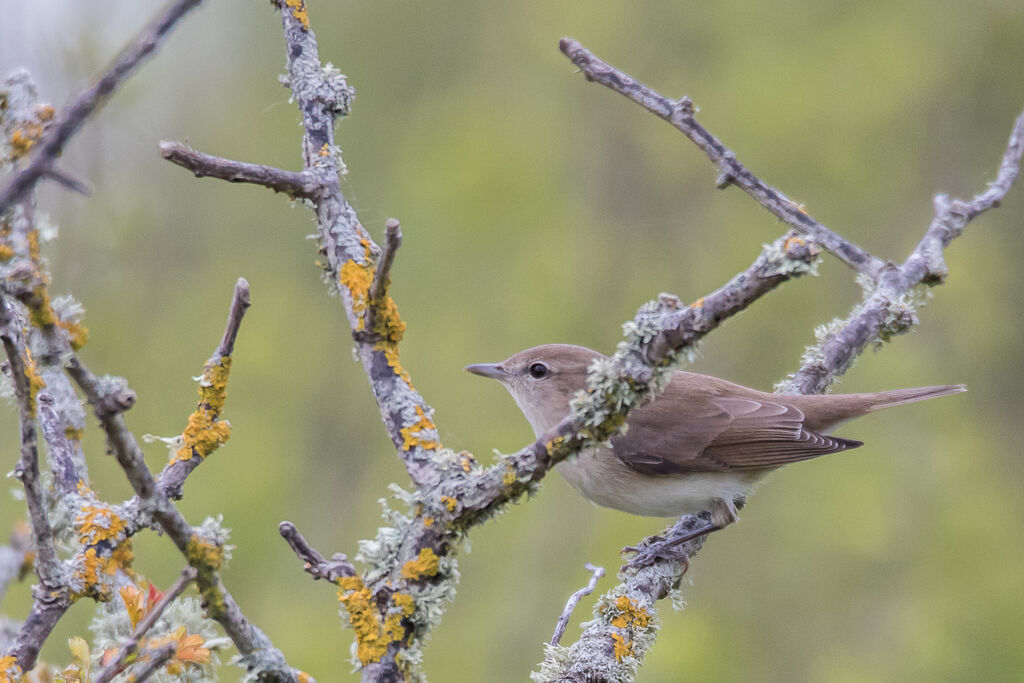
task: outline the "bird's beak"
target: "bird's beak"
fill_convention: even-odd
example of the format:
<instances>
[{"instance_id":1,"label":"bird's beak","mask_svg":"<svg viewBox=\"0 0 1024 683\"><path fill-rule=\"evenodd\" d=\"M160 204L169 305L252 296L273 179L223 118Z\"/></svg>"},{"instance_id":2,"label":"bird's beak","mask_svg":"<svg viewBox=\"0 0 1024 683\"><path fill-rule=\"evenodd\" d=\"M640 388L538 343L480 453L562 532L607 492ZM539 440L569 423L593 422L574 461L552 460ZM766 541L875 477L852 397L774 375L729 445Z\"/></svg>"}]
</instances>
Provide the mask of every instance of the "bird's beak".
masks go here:
<instances>
[{"instance_id":1,"label":"bird's beak","mask_svg":"<svg viewBox=\"0 0 1024 683\"><path fill-rule=\"evenodd\" d=\"M475 364L464 367L464 369L469 372L477 375L502 381L508 378L508 373L502 368L500 364Z\"/></svg>"}]
</instances>

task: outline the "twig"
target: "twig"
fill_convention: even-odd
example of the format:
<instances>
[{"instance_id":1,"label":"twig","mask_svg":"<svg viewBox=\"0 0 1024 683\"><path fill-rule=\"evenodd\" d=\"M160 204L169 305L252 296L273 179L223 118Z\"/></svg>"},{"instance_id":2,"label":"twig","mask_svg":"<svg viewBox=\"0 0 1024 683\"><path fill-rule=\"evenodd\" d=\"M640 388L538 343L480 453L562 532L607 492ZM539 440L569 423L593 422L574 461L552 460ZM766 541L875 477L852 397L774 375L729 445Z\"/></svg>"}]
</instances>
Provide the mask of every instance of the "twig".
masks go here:
<instances>
[{"instance_id":1,"label":"twig","mask_svg":"<svg viewBox=\"0 0 1024 683\"><path fill-rule=\"evenodd\" d=\"M66 172L50 167L43 172L42 177L50 179L56 182L67 189L77 193L85 197L90 197L92 192L90 186L83 181L78 180Z\"/></svg>"},{"instance_id":2,"label":"twig","mask_svg":"<svg viewBox=\"0 0 1024 683\"><path fill-rule=\"evenodd\" d=\"M131 673L130 680L134 683L141 683L149 678L153 675L171 659L177 653L177 645L173 643L169 643L154 650L146 650L140 657L138 666Z\"/></svg>"},{"instance_id":3,"label":"twig","mask_svg":"<svg viewBox=\"0 0 1024 683\"><path fill-rule=\"evenodd\" d=\"M39 421L50 453L55 482L59 485L62 492L70 492L75 490L79 481L79 473L60 419L55 411L55 399L49 392L41 392L37 397Z\"/></svg>"},{"instance_id":4,"label":"twig","mask_svg":"<svg viewBox=\"0 0 1024 683\"><path fill-rule=\"evenodd\" d=\"M687 96L675 101L668 98L598 58L574 39L564 37L560 42L560 50L591 80L625 96L672 125L701 149L719 170L718 187L735 184L771 213L801 233L809 236L850 267L875 278L886 263L833 232L807 214L801 206L762 181L746 168L722 142L695 121L693 103Z\"/></svg>"},{"instance_id":5,"label":"twig","mask_svg":"<svg viewBox=\"0 0 1024 683\"><path fill-rule=\"evenodd\" d=\"M229 356L233 353L233 349L243 317L251 305L250 288L248 281L244 278L239 278L236 283L234 293L224 334L216 353L218 357Z\"/></svg>"},{"instance_id":6,"label":"twig","mask_svg":"<svg viewBox=\"0 0 1024 683\"><path fill-rule=\"evenodd\" d=\"M400 224L397 219L392 218L387 220L386 225L385 239L380 258L375 270L368 294L369 301L366 312L364 329L371 335L375 334L377 324L378 310L383 303L390 281L390 273L398 249L401 245L402 235Z\"/></svg>"},{"instance_id":7,"label":"twig","mask_svg":"<svg viewBox=\"0 0 1024 683\"><path fill-rule=\"evenodd\" d=\"M584 566L586 570L593 573L587 585L573 593L568 600L564 609L558 620L555 630L550 642L551 645L558 645L567 627L572 614L581 599L590 594L595 590L597 582L604 576L605 572L604 567L597 567L588 562Z\"/></svg>"},{"instance_id":8,"label":"twig","mask_svg":"<svg viewBox=\"0 0 1024 683\"><path fill-rule=\"evenodd\" d=\"M334 555L331 561L327 561L325 557L309 544L304 537L291 522L284 521L279 524L279 532L299 558L304 561L304 570L316 579L323 579L333 584L341 576L354 576L356 572L355 568L345 555L339 553Z\"/></svg>"},{"instance_id":9,"label":"twig","mask_svg":"<svg viewBox=\"0 0 1024 683\"><path fill-rule=\"evenodd\" d=\"M142 30L108 70L93 86L79 95L40 142L31 160L25 168L15 174L0 192L0 213L4 212L22 198L52 166L66 144L95 110L102 104L148 55L154 51L178 21L189 11L198 5L203 0L177 0Z\"/></svg>"},{"instance_id":10,"label":"twig","mask_svg":"<svg viewBox=\"0 0 1024 683\"><path fill-rule=\"evenodd\" d=\"M235 183L249 183L258 185L299 198L311 198L317 187L316 183L305 173L284 170L269 166L237 161L205 154L179 142L161 141L159 147L163 158L190 171L197 177L207 176Z\"/></svg>"},{"instance_id":11,"label":"twig","mask_svg":"<svg viewBox=\"0 0 1024 683\"><path fill-rule=\"evenodd\" d=\"M166 609L185 589L197 577L195 567L187 566L182 572L180 577L167 591L161 599L137 625L129 639L119 650L116 658L107 665L94 679L94 683L108 683L121 671L126 660L137 651L141 639L152 627L162 615Z\"/></svg>"},{"instance_id":12,"label":"twig","mask_svg":"<svg viewBox=\"0 0 1024 683\"><path fill-rule=\"evenodd\" d=\"M877 285L853 311L847 321L818 347L807 352L808 360L779 387L785 393L811 394L824 392L838 376L844 373L869 344L904 332L917 321L914 312L902 299L915 286L922 283L937 284L945 280L946 270L941 251L954 239L961 234L969 221L998 204L1013 185L1018 175L1024 147L1024 112L1016 120L1000 164L996 180L990 183L987 189L968 201L949 199L941 195L935 198L936 214L922 239L901 267L889 265L880 276Z\"/></svg>"}]
</instances>

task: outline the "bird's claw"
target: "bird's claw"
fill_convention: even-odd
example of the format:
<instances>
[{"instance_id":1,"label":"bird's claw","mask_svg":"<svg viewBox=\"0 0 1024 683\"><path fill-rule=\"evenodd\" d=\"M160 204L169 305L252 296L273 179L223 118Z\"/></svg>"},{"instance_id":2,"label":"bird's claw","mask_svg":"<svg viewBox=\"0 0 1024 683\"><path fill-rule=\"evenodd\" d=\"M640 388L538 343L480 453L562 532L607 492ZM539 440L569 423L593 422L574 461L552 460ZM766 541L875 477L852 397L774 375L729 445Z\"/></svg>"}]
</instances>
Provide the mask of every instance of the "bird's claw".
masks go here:
<instances>
[{"instance_id":1,"label":"bird's claw","mask_svg":"<svg viewBox=\"0 0 1024 683\"><path fill-rule=\"evenodd\" d=\"M690 552L685 545L674 544L661 537L654 537L654 542L643 546L626 546L620 551L620 555L633 554L633 558L619 569L623 571L630 569L637 570L652 565L658 560L673 561L678 562L684 565L683 574L689 569L689 558Z\"/></svg>"}]
</instances>

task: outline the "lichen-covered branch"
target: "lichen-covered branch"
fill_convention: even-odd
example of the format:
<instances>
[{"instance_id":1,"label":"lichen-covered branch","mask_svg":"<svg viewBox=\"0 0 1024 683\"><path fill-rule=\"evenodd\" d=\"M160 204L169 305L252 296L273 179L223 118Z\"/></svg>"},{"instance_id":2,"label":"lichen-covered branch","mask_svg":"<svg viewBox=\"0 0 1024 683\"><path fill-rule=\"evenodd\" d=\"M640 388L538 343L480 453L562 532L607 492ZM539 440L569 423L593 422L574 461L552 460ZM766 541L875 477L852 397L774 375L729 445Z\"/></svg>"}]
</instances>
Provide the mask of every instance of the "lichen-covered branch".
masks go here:
<instances>
[{"instance_id":1,"label":"lichen-covered branch","mask_svg":"<svg viewBox=\"0 0 1024 683\"><path fill-rule=\"evenodd\" d=\"M688 96L672 100L596 57L576 40L564 37L560 42L560 49L584 74L587 78L627 97L680 131L708 156L720 173L717 184L720 189L735 184L771 213L801 233L810 237L850 267L873 277L884 267L884 262L830 230L810 216L803 207L760 179L735 158L734 153L695 120L695 106Z\"/></svg>"},{"instance_id":2,"label":"lichen-covered branch","mask_svg":"<svg viewBox=\"0 0 1024 683\"><path fill-rule=\"evenodd\" d=\"M883 342L906 331L917 322L914 288L920 284L935 285L944 282L947 272L942 253L952 240L962 234L965 227L972 219L998 204L1010 189L1018 176L1024 145L1024 112L1015 121L995 180L983 191L970 200L951 199L941 194L935 198L935 216L918 245L901 266L889 264L880 274L875 283L867 283L864 300L854 308L845 320L835 320L819 329L817 344L806 350L800 369L777 387L783 393L822 393L851 366L862 351L870 344Z\"/></svg>"},{"instance_id":3,"label":"lichen-covered branch","mask_svg":"<svg viewBox=\"0 0 1024 683\"><path fill-rule=\"evenodd\" d=\"M53 164L71 138L94 112L142 62L148 56L154 51L182 17L203 0L176 0L160 15L143 29L92 87L81 93L63 113L56 119L52 128L42 139L33 140L27 147L37 146L29 164L13 175L0 191L0 214L22 199L51 168Z\"/></svg>"},{"instance_id":4,"label":"lichen-covered branch","mask_svg":"<svg viewBox=\"0 0 1024 683\"><path fill-rule=\"evenodd\" d=\"M996 180L970 202L937 200L936 216L919 245L901 268L890 263L869 278L866 298L847 319L826 327L819 347L809 349L803 367L778 390L793 393L823 393L833 380L845 372L868 343L886 341L918 322L909 295L912 286L924 282L937 285L946 274L940 251L961 232L968 221L999 202L1012 185L1018 173L1024 142L1024 113L1016 122ZM705 536L684 545L678 559L658 559L644 568L626 567L619 575L620 583L597 601L593 619L585 624L580 638L569 647L547 645L543 662L532 677L536 681L632 681L657 633L656 602L672 594L688 567L690 558L699 550ZM676 537L705 523L699 515L687 515L664 532ZM661 539L652 536L641 543L641 548Z\"/></svg>"}]
</instances>

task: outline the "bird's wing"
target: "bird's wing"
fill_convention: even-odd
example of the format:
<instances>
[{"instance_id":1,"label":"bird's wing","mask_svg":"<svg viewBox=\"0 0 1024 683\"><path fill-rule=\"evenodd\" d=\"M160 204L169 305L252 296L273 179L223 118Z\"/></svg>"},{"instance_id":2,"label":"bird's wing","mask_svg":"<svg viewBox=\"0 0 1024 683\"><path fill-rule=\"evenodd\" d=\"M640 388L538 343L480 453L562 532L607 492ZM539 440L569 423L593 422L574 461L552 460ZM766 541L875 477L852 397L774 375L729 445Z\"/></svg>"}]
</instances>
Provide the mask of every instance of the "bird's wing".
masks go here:
<instances>
[{"instance_id":1,"label":"bird's wing","mask_svg":"<svg viewBox=\"0 0 1024 683\"><path fill-rule=\"evenodd\" d=\"M638 472L651 475L770 468L860 446L861 442L828 436L803 428L804 414L797 407L763 398L719 395L688 403L685 414L668 415L668 407L680 405L672 400L658 400L631 413L628 420L629 428L626 434L612 439L613 452L617 459Z\"/></svg>"}]
</instances>

